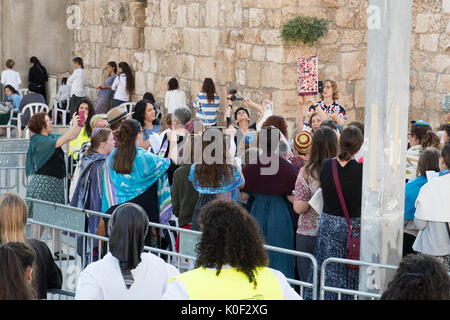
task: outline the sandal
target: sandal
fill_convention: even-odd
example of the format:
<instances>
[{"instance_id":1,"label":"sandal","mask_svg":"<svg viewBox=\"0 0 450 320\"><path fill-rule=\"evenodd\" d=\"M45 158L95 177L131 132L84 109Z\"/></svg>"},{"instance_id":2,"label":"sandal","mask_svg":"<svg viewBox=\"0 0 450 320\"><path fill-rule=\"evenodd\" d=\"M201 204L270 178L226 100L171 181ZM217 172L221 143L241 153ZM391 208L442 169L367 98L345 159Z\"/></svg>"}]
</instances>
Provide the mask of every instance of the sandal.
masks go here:
<instances>
[{"instance_id":1,"label":"sandal","mask_svg":"<svg viewBox=\"0 0 450 320\"><path fill-rule=\"evenodd\" d=\"M55 252L54 255L54 260L75 260L75 257L70 255L67 258L67 255L61 251L59 252ZM61 257L60 255L61 252Z\"/></svg>"}]
</instances>

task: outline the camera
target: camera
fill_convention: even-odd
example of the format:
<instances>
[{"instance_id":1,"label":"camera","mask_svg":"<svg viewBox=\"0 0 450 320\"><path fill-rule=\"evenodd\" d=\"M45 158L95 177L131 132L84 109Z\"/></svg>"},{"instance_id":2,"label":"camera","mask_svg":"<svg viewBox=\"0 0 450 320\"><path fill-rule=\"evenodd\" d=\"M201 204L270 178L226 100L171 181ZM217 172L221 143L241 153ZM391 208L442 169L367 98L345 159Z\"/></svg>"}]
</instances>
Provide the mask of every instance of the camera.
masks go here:
<instances>
[{"instance_id":1,"label":"camera","mask_svg":"<svg viewBox=\"0 0 450 320\"><path fill-rule=\"evenodd\" d=\"M242 101L245 100L241 97L236 97L237 90L235 89L230 89L228 92L229 96L231 94L230 100L233 101Z\"/></svg>"},{"instance_id":2,"label":"camera","mask_svg":"<svg viewBox=\"0 0 450 320\"><path fill-rule=\"evenodd\" d=\"M324 86L323 85L323 81L321 80L319 81L318 82L318 91L319 93L323 93Z\"/></svg>"}]
</instances>

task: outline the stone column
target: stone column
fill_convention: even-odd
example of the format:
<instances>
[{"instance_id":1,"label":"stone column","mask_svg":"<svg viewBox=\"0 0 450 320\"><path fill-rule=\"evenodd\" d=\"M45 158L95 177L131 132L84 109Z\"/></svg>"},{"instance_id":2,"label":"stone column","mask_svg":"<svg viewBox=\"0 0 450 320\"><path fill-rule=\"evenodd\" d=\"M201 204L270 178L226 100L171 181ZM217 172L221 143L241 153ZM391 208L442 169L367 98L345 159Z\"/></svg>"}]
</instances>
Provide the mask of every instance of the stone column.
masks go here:
<instances>
[{"instance_id":1,"label":"stone column","mask_svg":"<svg viewBox=\"0 0 450 320\"><path fill-rule=\"evenodd\" d=\"M410 59L412 14L412 0L370 0L368 11L368 30L366 96L364 165L363 176L361 254L361 261L393 265L398 265L402 256L405 178L405 156L407 144L408 113L409 101ZM360 273L360 290L381 294L392 277L392 272L372 268L362 267Z\"/></svg>"}]
</instances>

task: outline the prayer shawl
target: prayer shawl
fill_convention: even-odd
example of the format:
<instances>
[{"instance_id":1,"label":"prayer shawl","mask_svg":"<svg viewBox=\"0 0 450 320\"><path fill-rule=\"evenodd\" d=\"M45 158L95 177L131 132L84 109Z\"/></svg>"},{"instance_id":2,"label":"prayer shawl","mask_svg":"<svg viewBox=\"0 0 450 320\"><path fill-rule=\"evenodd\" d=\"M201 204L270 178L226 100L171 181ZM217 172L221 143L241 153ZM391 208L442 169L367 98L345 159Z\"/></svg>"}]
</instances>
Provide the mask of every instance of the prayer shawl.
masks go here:
<instances>
[{"instance_id":1,"label":"prayer shawl","mask_svg":"<svg viewBox=\"0 0 450 320\"><path fill-rule=\"evenodd\" d=\"M100 211L102 202L101 198L102 192L103 165L106 158L106 155L99 153L90 154L84 155L80 163L80 174L76 188L70 205L76 207L96 211Z\"/></svg>"},{"instance_id":2,"label":"prayer shawl","mask_svg":"<svg viewBox=\"0 0 450 320\"><path fill-rule=\"evenodd\" d=\"M57 141L61 135L55 135L50 133L48 136L44 135L38 134L33 135L30 139L29 146L27 153L26 164L26 173L27 177L34 174L46 164L52 157L56 151L55 146Z\"/></svg>"},{"instance_id":3,"label":"prayer shawl","mask_svg":"<svg viewBox=\"0 0 450 320\"><path fill-rule=\"evenodd\" d=\"M113 169L114 165L114 155L117 149L113 150L107 158L105 162L103 173L102 207L100 212L105 212L111 207L126 202L135 198L143 193L157 181L158 206L160 210L159 214L160 224L167 224L172 215L171 196L169 181L168 177L166 173L171 164L171 160L159 157L138 147L135 159L132 166L132 170L130 174L119 174Z\"/></svg>"},{"instance_id":4,"label":"prayer shawl","mask_svg":"<svg viewBox=\"0 0 450 320\"><path fill-rule=\"evenodd\" d=\"M313 56L308 58L298 58L298 67L297 71L298 75L298 96L314 95L318 94L318 56Z\"/></svg>"},{"instance_id":5,"label":"prayer shawl","mask_svg":"<svg viewBox=\"0 0 450 320\"><path fill-rule=\"evenodd\" d=\"M220 186L215 188L209 187L204 187L200 185L195 175L195 168L198 163L194 163L191 167L189 176L188 180L192 182L195 190L201 194L219 194L230 193L232 199L236 202L236 196L237 188L244 182L243 177L238 168L233 166L233 175L230 181L226 183L223 181L220 182Z\"/></svg>"}]
</instances>

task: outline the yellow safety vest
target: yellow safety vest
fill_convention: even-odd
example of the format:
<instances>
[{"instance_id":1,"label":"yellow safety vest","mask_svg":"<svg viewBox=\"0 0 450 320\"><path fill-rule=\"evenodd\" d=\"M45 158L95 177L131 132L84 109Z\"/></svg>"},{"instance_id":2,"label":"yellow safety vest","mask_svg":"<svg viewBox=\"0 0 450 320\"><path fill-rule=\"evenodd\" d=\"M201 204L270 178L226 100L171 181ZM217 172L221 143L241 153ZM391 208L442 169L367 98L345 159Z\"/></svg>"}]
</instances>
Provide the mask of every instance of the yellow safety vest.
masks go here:
<instances>
[{"instance_id":1,"label":"yellow safety vest","mask_svg":"<svg viewBox=\"0 0 450 320\"><path fill-rule=\"evenodd\" d=\"M238 271L234 268L222 269L218 277L217 270L213 269L199 268L183 273L171 279L169 282L176 279L182 282L191 300L283 300L283 294L278 279L272 271L266 267L261 267L256 269L255 273L257 284L256 290L254 287L254 283L250 283L248 277L242 272Z\"/></svg>"},{"instance_id":2,"label":"yellow safety vest","mask_svg":"<svg viewBox=\"0 0 450 320\"><path fill-rule=\"evenodd\" d=\"M74 159L77 159L78 155L78 151L84 143L91 140L91 138L87 135L86 131L86 127L83 127L79 134L77 138L69 142L69 155L71 155L73 154Z\"/></svg>"}]
</instances>

